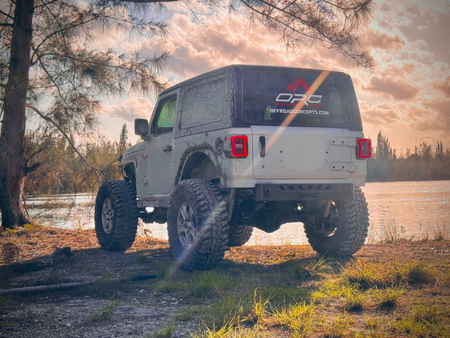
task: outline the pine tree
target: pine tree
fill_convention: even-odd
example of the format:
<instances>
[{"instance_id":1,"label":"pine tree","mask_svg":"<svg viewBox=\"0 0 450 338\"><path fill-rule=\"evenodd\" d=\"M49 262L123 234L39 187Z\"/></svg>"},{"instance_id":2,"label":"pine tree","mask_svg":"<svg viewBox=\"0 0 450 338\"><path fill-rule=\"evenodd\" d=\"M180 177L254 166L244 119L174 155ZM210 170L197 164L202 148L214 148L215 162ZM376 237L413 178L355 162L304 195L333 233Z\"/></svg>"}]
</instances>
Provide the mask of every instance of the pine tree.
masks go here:
<instances>
[{"instance_id":1,"label":"pine tree","mask_svg":"<svg viewBox=\"0 0 450 338\"><path fill-rule=\"evenodd\" d=\"M0 207L2 214L2 226L7 227L30 222L21 203L25 176L36 168L25 155L26 108L29 114L41 118L49 133L44 136L49 137L56 132L62 135L81 159L86 160L83 151L75 141L85 140L92 134L100 108L100 98L112 94L125 94L133 91L145 94L161 90L165 84L158 79L168 55L167 53L144 58L140 55L128 55L112 50L99 50L92 40L92 33L111 26L128 32L163 36L167 34L166 23L145 19L157 8L161 8L163 3L177 0L95 0L86 2L65 0L7 0L7 5L0 8L0 115L1 120L0 139ZM368 22L372 14L372 0L293 0L239 0L228 2L201 0L203 4L214 10L227 6L229 10L246 13L249 21L259 20L270 30L281 35L286 47L290 50L301 49L304 44L312 42L330 49L336 50L360 67L373 69L373 60L359 45L358 28ZM132 2L149 3L141 11L129 11ZM92 170L99 169L85 161ZM190 9L191 1L183 1Z\"/></svg>"}]
</instances>

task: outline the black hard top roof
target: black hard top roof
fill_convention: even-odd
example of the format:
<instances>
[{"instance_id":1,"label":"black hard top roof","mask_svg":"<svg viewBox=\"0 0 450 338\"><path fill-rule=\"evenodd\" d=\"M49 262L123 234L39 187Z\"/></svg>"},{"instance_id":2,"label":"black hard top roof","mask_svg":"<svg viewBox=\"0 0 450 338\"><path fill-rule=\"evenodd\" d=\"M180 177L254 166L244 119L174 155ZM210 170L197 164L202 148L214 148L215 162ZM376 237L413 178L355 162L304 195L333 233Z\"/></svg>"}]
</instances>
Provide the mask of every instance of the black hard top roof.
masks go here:
<instances>
[{"instance_id":1,"label":"black hard top roof","mask_svg":"<svg viewBox=\"0 0 450 338\"><path fill-rule=\"evenodd\" d=\"M159 94L161 95L178 88L189 84L207 77L213 76L215 73L219 74L228 70L232 70L236 72L245 72L246 70L265 69L271 69L275 70L276 69L295 70L300 71L298 70L309 71L323 71L320 69L301 68L293 67L267 66L268 65L243 65L235 64L213 70L196 76L181 82L173 86L168 88ZM330 72L335 73L340 73L345 75L349 75L342 72L332 71Z\"/></svg>"}]
</instances>

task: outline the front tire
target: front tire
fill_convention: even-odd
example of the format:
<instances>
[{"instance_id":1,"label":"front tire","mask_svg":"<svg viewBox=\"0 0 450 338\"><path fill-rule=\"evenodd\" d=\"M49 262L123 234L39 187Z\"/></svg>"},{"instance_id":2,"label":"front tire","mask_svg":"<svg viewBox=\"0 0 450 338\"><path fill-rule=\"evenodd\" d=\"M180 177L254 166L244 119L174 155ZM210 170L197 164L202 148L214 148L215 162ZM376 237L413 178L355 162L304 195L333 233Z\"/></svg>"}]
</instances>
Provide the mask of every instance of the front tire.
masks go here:
<instances>
[{"instance_id":1,"label":"front tire","mask_svg":"<svg viewBox=\"0 0 450 338\"><path fill-rule=\"evenodd\" d=\"M227 209L220 192L214 184L201 179L189 179L178 184L171 198L168 210L167 218L169 242L171 248L174 254L175 259L184 270L201 269L203 270L212 268L221 261L227 248L228 238Z\"/></svg>"},{"instance_id":2,"label":"front tire","mask_svg":"<svg viewBox=\"0 0 450 338\"><path fill-rule=\"evenodd\" d=\"M136 192L134 186L129 182L117 180L111 180L103 183L97 194L95 209L95 227L98 241L102 248L111 251L125 251L132 246L135 239L138 222L138 210L136 200Z\"/></svg>"},{"instance_id":3,"label":"front tire","mask_svg":"<svg viewBox=\"0 0 450 338\"><path fill-rule=\"evenodd\" d=\"M360 187L354 187L353 201L337 201L336 206L338 214L333 231L323 232L317 231L317 225L305 223L305 232L309 242L313 249L320 254L328 254L338 256L349 256L354 254L363 246L368 233L369 221L369 214L366 199Z\"/></svg>"}]
</instances>

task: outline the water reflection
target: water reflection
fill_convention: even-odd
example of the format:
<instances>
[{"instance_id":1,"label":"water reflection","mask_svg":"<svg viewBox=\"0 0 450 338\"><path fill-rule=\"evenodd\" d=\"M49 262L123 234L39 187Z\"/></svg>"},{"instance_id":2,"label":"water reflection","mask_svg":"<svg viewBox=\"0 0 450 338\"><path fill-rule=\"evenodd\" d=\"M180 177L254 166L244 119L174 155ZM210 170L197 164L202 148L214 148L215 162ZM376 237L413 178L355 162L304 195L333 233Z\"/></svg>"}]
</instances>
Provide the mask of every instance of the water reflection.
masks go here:
<instances>
[{"instance_id":1,"label":"water reflection","mask_svg":"<svg viewBox=\"0 0 450 338\"><path fill-rule=\"evenodd\" d=\"M363 190L366 196L369 208L371 225L369 237L369 241L377 241L386 236L385 231L398 231L392 235L416 239L428 236L433 238L438 230L450 237L450 181L367 183ZM37 196L27 196L27 203L30 216L34 218L43 224L57 227L89 229L93 227L95 195L90 194ZM307 240L304 234L302 223L290 223L282 226L280 230L271 234L255 229L249 244L271 244L275 245L288 244L306 244ZM154 224L146 224L138 230L142 233L147 232L158 238L167 239L166 225Z\"/></svg>"}]
</instances>

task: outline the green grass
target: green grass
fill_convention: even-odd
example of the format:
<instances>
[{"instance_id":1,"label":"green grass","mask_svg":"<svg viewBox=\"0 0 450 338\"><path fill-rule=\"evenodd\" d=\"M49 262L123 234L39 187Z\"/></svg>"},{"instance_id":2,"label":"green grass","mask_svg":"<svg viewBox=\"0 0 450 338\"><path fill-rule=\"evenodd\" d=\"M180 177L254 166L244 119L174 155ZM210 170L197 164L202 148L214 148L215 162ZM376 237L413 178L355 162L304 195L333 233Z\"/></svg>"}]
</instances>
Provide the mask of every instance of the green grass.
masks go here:
<instances>
[{"instance_id":1,"label":"green grass","mask_svg":"<svg viewBox=\"0 0 450 338\"><path fill-rule=\"evenodd\" d=\"M448 314L450 310L447 308L442 308L434 304L430 305L420 303L410 307L410 312L390 321L391 326L394 333L406 334L412 337L450 337L450 331L448 325Z\"/></svg>"},{"instance_id":2,"label":"green grass","mask_svg":"<svg viewBox=\"0 0 450 338\"><path fill-rule=\"evenodd\" d=\"M115 281L111 280L110 274L105 274L103 277L99 278L93 282L80 288L76 293L92 296L105 298L109 298L114 297L117 293L118 289L118 285Z\"/></svg>"},{"instance_id":3,"label":"green grass","mask_svg":"<svg viewBox=\"0 0 450 338\"><path fill-rule=\"evenodd\" d=\"M236 319L239 323L244 318L249 316L251 312L251 304L249 295L241 295L230 293L230 294L223 296L218 302L214 303L209 306L204 308L200 318L206 327L209 329L221 328L227 326L229 322L234 322Z\"/></svg>"},{"instance_id":4,"label":"green grass","mask_svg":"<svg viewBox=\"0 0 450 338\"><path fill-rule=\"evenodd\" d=\"M346 313L342 313L337 316L337 317L330 321L325 323L323 327L324 333L324 337L331 338L338 337L342 337L347 334L348 329L353 323L353 319L350 315Z\"/></svg>"},{"instance_id":5,"label":"green grass","mask_svg":"<svg viewBox=\"0 0 450 338\"><path fill-rule=\"evenodd\" d=\"M352 287L347 287L343 293L342 298L345 302L345 309L348 311L355 311L360 310L364 307L363 306L367 301L370 295L366 292L362 292L357 289L358 288Z\"/></svg>"},{"instance_id":6,"label":"green grass","mask_svg":"<svg viewBox=\"0 0 450 338\"><path fill-rule=\"evenodd\" d=\"M214 270L205 272L198 271L188 272L177 269L172 263L172 257L162 257L160 262L153 265L157 279L130 283L114 281L115 275L99 272L99 278L95 283L72 291L77 295L85 295L106 297L110 295L139 297L139 304L160 304L177 303L171 323L152 332L152 325L146 337L166 337L179 336L175 331L175 324L180 331L195 322L199 325L191 330L192 337L295 337L449 337L450 327L450 268L450 242L441 240L437 242L396 242L380 247L365 248L351 259L336 259L319 256L312 257L310 248L301 246L271 247L250 247L234 248L227 252L224 262ZM92 325L110 325L117 317L117 301L109 300L102 309L91 314ZM133 263L145 260L152 255L146 250L132 258ZM9 299L0 297L0 305L8 305Z\"/></svg>"},{"instance_id":7,"label":"green grass","mask_svg":"<svg viewBox=\"0 0 450 338\"><path fill-rule=\"evenodd\" d=\"M363 260L361 262L349 265L342 273L342 278L350 284L356 285L362 288L367 288L374 284L374 271L378 268L371 263L367 262Z\"/></svg>"},{"instance_id":8,"label":"green grass","mask_svg":"<svg viewBox=\"0 0 450 338\"><path fill-rule=\"evenodd\" d=\"M380 303L381 307L386 307L386 308L395 306L400 296L406 292L405 288L398 286L394 285L394 286L383 289L378 289L373 291L373 295L376 300Z\"/></svg>"},{"instance_id":9,"label":"green grass","mask_svg":"<svg viewBox=\"0 0 450 338\"><path fill-rule=\"evenodd\" d=\"M297 335L302 334L308 334L312 333L312 329L313 323L315 319L317 307L313 304L299 303L288 307L284 307L279 309L274 309L273 317L276 322L279 326L283 326L288 328L296 333Z\"/></svg>"},{"instance_id":10,"label":"green grass","mask_svg":"<svg viewBox=\"0 0 450 338\"><path fill-rule=\"evenodd\" d=\"M99 322L111 320L114 309L118 306L118 301L109 301L108 305L106 306L102 309L96 312L91 313L90 318L93 322Z\"/></svg>"},{"instance_id":11,"label":"green grass","mask_svg":"<svg viewBox=\"0 0 450 338\"><path fill-rule=\"evenodd\" d=\"M0 320L0 328L10 328L14 326L10 323L6 321Z\"/></svg>"},{"instance_id":12,"label":"green grass","mask_svg":"<svg viewBox=\"0 0 450 338\"><path fill-rule=\"evenodd\" d=\"M402 239L406 231L406 228L402 225L398 225L395 220L390 220L389 222L383 225L382 226L382 233L381 240L380 238L381 243L394 243Z\"/></svg>"},{"instance_id":13,"label":"green grass","mask_svg":"<svg viewBox=\"0 0 450 338\"><path fill-rule=\"evenodd\" d=\"M233 279L229 276L224 274L220 274L213 270L213 271L204 272L193 277L189 285L190 295L194 297L203 299L205 296L212 295L219 295L222 291L231 287L233 283Z\"/></svg>"},{"instance_id":14,"label":"green grass","mask_svg":"<svg viewBox=\"0 0 450 338\"><path fill-rule=\"evenodd\" d=\"M298 287L300 288L284 287L262 287L258 289L259 294L264 298L270 298L270 306L277 307L286 306L291 304L300 302L305 301L310 298L311 291L310 288Z\"/></svg>"},{"instance_id":15,"label":"green grass","mask_svg":"<svg viewBox=\"0 0 450 338\"><path fill-rule=\"evenodd\" d=\"M149 335L144 336L147 338L170 338L172 337L175 330L175 323L172 321L170 321L166 326L159 331L155 329L154 333Z\"/></svg>"},{"instance_id":16,"label":"green grass","mask_svg":"<svg viewBox=\"0 0 450 338\"><path fill-rule=\"evenodd\" d=\"M320 279L328 272L332 271L332 268L327 264L330 259L323 256L307 259L297 260L290 263L291 268L299 279L302 280Z\"/></svg>"},{"instance_id":17,"label":"green grass","mask_svg":"<svg viewBox=\"0 0 450 338\"><path fill-rule=\"evenodd\" d=\"M11 302L12 298L11 296L4 295L0 295L0 307L8 306Z\"/></svg>"},{"instance_id":18,"label":"green grass","mask_svg":"<svg viewBox=\"0 0 450 338\"><path fill-rule=\"evenodd\" d=\"M397 261L394 266L393 270L392 275L394 282L411 284L412 283L431 283L436 281L435 276L435 271L429 266L431 265L415 260L408 260L406 261Z\"/></svg>"},{"instance_id":19,"label":"green grass","mask_svg":"<svg viewBox=\"0 0 450 338\"><path fill-rule=\"evenodd\" d=\"M186 321L192 318L195 312L195 310L192 306L188 308L177 312L174 317L175 321Z\"/></svg>"},{"instance_id":20,"label":"green grass","mask_svg":"<svg viewBox=\"0 0 450 338\"><path fill-rule=\"evenodd\" d=\"M136 258L136 262L140 264L145 264L150 262L151 261L149 257L147 256L149 255L141 254L143 253L139 254Z\"/></svg>"}]
</instances>

